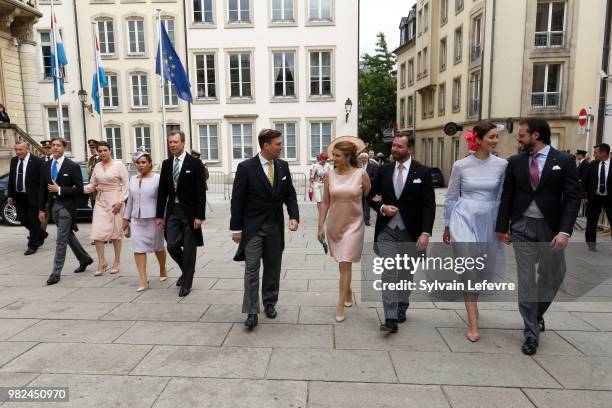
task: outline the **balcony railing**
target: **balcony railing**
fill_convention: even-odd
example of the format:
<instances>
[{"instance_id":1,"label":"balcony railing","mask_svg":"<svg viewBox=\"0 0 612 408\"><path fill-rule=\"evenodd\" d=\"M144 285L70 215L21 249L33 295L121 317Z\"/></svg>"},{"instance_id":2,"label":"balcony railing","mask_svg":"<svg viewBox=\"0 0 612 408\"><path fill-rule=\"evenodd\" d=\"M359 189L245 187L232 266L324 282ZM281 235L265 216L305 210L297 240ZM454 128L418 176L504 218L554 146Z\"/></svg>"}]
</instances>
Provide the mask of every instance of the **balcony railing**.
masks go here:
<instances>
[{"instance_id":1,"label":"balcony railing","mask_svg":"<svg viewBox=\"0 0 612 408\"><path fill-rule=\"evenodd\" d=\"M474 100L470 100L468 104L468 116L472 117L478 115L480 111L480 100L476 99Z\"/></svg>"},{"instance_id":2,"label":"balcony railing","mask_svg":"<svg viewBox=\"0 0 612 408\"><path fill-rule=\"evenodd\" d=\"M479 59L480 59L482 53L482 49L481 45L474 45L473 47L472 45L470 56L470 62L473 62L478 60Z\"/></svg>"},{"instance_id":3,"label":"balcony railing","mask_svg":"<svg viewBox=\"0 0 612 408\"><path fill-rule=\"evenodd\" d=\"M548 32L535 32L535 48L560 48L564 47L564 39L565 35L564 31L552 31Z\"/></svg>"},{"instance_id":4,"label":"balcony railing","mask_svg":"<svg viewBox=\"0 0 612 408\"><path fill-rule=\"evenodd\" d=\"M531 104L533 109L552 108L560 108L561 96L560 92L550 93L552 92L532 92L532 100Z\"/></svg>"},{"instance_id":5,"label":"balcony railing","mask_svg":"<svg viewBox=\"0 0 612 408\"><path fill-rule=\"evenodd\" d=\"M459 54L455 54L454 57L454 62L456 63L461 62L462 58L462 54L460 52Z\"/></svg>"}]
</instances>

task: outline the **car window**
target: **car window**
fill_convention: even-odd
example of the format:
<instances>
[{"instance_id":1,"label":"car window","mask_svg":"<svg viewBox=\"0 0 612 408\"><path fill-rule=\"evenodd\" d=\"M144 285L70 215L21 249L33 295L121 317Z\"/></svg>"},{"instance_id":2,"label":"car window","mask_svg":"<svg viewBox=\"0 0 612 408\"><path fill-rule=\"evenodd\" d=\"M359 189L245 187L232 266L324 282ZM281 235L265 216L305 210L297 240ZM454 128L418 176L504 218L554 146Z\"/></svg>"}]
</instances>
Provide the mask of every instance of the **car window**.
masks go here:
<instances>
[{"instance_id":1,"label":"car window","mask_svg":"<svg viewBox=\"0 0 612 408\"><path fill-rule=\"evenodd\" d=\"M79 164L81 171L84 185L85 183L86 185L89 181L89 178L87 172L87 164L85 163L79 163Z\"/></svg>"}]
</instances>

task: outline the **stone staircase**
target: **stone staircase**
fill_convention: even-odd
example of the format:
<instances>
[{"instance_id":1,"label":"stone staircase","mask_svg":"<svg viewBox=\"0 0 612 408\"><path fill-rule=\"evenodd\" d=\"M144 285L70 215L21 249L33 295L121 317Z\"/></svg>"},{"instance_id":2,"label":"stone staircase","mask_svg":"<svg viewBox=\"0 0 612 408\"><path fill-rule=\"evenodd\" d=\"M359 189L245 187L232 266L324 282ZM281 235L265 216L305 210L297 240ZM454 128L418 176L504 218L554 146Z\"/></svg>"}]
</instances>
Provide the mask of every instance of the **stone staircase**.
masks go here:
<instances>
[{"instance_id":1,"label":"stone staircase","mask_svg":"<svg viewBox=\"0 0 612 408\"><path fill-rule=\"evenodd\" d=\"M10 124L0 123L0 175L4 174L9 172L10 161L14 154L14 146L17 141L21 141L27 143L30 147L30 152L39 156L44 156L44 151L41 145L18 126L14 124Z\"/></svg>"}]
</instances>

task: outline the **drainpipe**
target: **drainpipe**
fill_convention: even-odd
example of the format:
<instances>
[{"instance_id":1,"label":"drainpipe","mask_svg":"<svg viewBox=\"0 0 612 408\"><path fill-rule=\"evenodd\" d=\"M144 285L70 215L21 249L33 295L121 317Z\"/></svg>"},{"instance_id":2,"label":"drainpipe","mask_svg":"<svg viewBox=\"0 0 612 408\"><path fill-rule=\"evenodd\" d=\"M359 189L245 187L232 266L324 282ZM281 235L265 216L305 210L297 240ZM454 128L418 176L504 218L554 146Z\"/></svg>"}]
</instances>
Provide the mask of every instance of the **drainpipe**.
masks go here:
<instances>
[{"instance_id":1,"label":"drainpipe","mask_svg":"<svg viewBox=\"0 0 612 408\"><path fill-rule=\"evenodd\" d=\"M603 139L603 134L605 122L606 104L608 85L608 78L605 77L600 80L600 85L598 107L596 142L598 144L602 143ZM610 41L611 33L610 33L612 22L612 0L608 0L607 2L604 33L604 37L601 68L606 75L608 75L610 52Z\"/></svg>"},{"instance_id":2,"label":"drainpipe","mask_svg":"<svg viewBox=\"0 0 612 408\"><path fill-rule=\"evenodd\" d=\"M75 22L76 39L78 62L80 89L84 89L83 86L83 76L82 67L80 46L78 17L76 4L77 0L73 0L73 10ZM81 108L83 128L84 142L83 149L84 147L84 160L88 160L87 141L87 128L86 123L85 108L81 102ZM93 95L90 96L93 98Z\"/></svg>"},{"instance_id":3,"label":"drainpipe","mask_svg":"<svg viewBox=\"0 0 612 408\"><path fill-rule=\"evenodd\" d=\"M489 83L488 98L488 119L491 120L492 116L492 101L493 79L494 50L495 33L496 13L496 6L497 0L493 0L492 13L492 30L491 34L490 61Z\"/></svg>"}]
</instances>

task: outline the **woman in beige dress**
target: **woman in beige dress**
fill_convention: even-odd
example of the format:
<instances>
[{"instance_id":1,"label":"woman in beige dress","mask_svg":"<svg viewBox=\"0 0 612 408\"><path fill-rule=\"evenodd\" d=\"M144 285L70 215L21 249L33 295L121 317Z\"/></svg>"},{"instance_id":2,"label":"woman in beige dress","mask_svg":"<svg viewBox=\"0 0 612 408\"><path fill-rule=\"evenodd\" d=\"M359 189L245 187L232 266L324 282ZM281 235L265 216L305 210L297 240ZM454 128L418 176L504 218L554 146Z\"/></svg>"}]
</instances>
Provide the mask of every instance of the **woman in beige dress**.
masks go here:
<instances>
[{"instance_id":1,"label":"woman in beige dress","mask_svg":"<svg viewBox=\"0 0 612 408\"><path fill-rule=\"evenodd\" d=\"M99 266L94 275L100 277L109 266L105 258L104 247L106 241L112 240L114 249L115 257L110 273L115 274L119 272L120 265L121 243L123 236L122 224L123 220L124 204L129 192L129 175L125 166L119 161L114 161L111 156L110 145L102 140L98 145L98 152L101 161L95 166L88 185L84 189L85 195L96 191L96 198L93 213L92 226L90 238L94 239L99 262Z\"/></svg>"},{"instance_id":2,"label":"woman in beige dress","mask_svg":"<svg viewBox=\"0 0 612 408\"><path fill-rule=\"evenodd\" d=\"M344 307L351 307L353 300L351 287L352 263L360 262L364 239L365 226L363 217L362 198L367 196L371 187L369 176L357 163L358 145L363 143L360 139L343 136L343 140L336 143L332 146L332 155L335 168L330 171L324 181L324 190L323 199L319 213L318 236L319 241L326 235L329 243L330 253L339 264L340 277L339 284L339 296L336 311L336 321L341 322L345 320Z\"/></svg>"}]
</instances>

